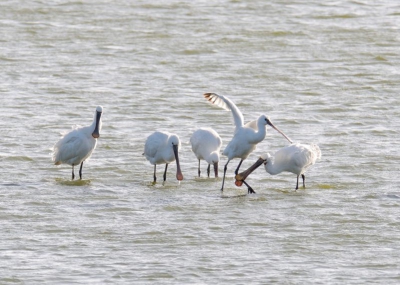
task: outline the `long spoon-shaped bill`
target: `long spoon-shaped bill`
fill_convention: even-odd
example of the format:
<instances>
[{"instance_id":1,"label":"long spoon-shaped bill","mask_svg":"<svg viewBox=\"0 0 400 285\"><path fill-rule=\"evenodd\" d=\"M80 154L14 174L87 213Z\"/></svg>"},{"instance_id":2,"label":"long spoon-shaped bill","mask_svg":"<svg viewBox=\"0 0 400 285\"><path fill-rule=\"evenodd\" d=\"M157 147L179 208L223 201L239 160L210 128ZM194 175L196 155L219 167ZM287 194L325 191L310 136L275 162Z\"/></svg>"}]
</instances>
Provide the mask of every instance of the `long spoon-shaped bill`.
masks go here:
<instances>
[{"instance_id":1,"label":"long spoon-shaped bill","mask_svg":"<svg viewBox=\"0 0 400 285\"><path fill-rule=\"evenodd\" d=\"M214 168L215 177L218 177L218 162L216 162L213 164Z\"/></svg>"},{"instance_id":2,"label":"long spoon-shaped bill","mask_svg":"<svg viewBox=\"0 0 400 285\"><path fill-rule=\"evenodd\" d=\"M183 181L183 175L181 171L179 159L178 150L178 145L173 144L173 149L175 157L177 168L176 176L177 180L181 181L182 179Z\"/></svg>"},{"instance_id":3,"label":"long spoon-shaped bill","mask_svg":"<svg viewBox=\"0 0 400 285\"><path fill-rule=\"evenodd\" d=\"M280 130L268 119L267 122L267 124L273 128L278 132L284 136L291 144L292 142L293 141Z\"/></svg>"},{"instance_id":4,"label":"long spoon-shaped bill","mask_svg":"<svg viewBox=\"0 0 400 285\"><path fill-rule=\"evenodd\" d=\"M99 128L100 120L102 113L97 111L96 118L96 123L95 128L92 134L92 137L97 139L98 138L100 137Z\"/></svg>"},{"instance_id":5,"label":"long spoon-shaped bill","mask_svg":"<svg viewBox=\"0 0 400 285\"><path fill-rule=\"evenodd\" d=\"M243 184L241 183L237 183L237 182L241 182L245 180L250 174L265 162L265 160L264 159L260 157L255 163L246 170L240 173L235 176L236 181L235 183L237 186L241 186Z\"/></svg>"}]
</instances>

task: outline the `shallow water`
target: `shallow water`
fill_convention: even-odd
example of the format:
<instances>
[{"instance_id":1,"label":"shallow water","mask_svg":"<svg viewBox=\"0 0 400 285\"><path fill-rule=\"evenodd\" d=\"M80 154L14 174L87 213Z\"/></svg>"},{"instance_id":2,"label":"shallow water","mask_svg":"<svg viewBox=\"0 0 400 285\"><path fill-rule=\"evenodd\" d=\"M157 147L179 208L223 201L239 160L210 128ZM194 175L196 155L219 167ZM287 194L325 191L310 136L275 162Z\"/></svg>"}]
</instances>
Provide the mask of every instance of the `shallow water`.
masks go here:
<instances>
[{"instance_id":1,"label":"shallow water","mask_svg":"<svg viewBox=\"0 0 400 285\"><path fill-rule=\"evenodd\" d=\"M394 1L337 1L322 4L318 1L166 1L37 1L31 2L11 0L0 3L0 94L0 159L2 166L0 173L0 283L83 284L94 283L121 284L186 283L221 284L268 283L395 284L399 283L400 229L398 210L400 203L399 152L396 144L400 129L399 82L400 6ZM318 143L323 157L307 173L307 188L294 192L296 178L294 174L268 175L261 168L247 179L258 194L246 196L247 190L234 185L233 172L239 160L229 163L225 192L220 193L221 179L205 179L206 165L202 164L202 178L197 178L197 161L189 147L190 134L199 127L212 127L221 135L224 147L232 136L233 127L230 113L210 105L203 97L204 92L215 92L229 96L242 111L247 122L265 114L294 141ZM83 167L83 181L70 181L70 166L55 167L51 161L51 147L73 125L89 125L97 104L104 107L102 134L92 158ZM175 164L170 165L166 184L151 185L153 168L142 156L145 138L155 130L166 130L178 134L182 142L180 157L184 180L179 184L174 178ZM267 137L242 165L247 169L263 152L273 152L286 144L279 135L268 128ZM164 169L161 165L158 169L159 180ZM220 173L227 160L222 157Z\"/></svg>"}]
</instances>

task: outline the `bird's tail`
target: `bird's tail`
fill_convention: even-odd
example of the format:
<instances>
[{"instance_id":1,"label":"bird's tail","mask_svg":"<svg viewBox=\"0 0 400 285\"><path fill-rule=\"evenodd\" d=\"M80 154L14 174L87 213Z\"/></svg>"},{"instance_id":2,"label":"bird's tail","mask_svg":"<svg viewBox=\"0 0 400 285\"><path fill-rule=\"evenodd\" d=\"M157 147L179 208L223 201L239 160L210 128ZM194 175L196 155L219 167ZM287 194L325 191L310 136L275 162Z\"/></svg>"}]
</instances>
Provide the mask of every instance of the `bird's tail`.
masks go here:
<instances>
[{"instance_id":1,"label":"bird's tail","mask_svg":"<svg viewBox=\"0 0 400 285\"><path fill-rule=\"evenodd\" d=\"M321 159L321 151L318 145L314 144L311 144L311 148L312 148L317 157L317 159Z\"/></svg>"},{"instance_id":2,"label":"bird's tail","mask_svg":"<svg viewBox=\"0 0 400 285\"><path fill-rule=\"evenodd\" d=\"M52 155L52 161L53 161L55 165L60 165L61 163L61 161L59 157L58 150L59 149L54 148Z\"/></svg>"}]
</instances>

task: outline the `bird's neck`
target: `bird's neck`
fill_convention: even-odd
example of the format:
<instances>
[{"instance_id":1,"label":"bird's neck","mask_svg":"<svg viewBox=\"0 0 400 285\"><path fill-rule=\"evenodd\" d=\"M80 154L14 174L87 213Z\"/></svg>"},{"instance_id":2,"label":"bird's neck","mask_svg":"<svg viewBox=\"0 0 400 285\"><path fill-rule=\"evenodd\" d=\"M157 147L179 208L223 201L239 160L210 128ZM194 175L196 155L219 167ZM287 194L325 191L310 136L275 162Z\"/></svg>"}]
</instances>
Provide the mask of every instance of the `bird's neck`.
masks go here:
<instances>
[{"instance_id":1,"label":"bird's neck","mask_svg":"<svg viewBox=\"0 0 400 285\"><path fill-rule=\"evenodd\" d=\"M265 124L261 123L262 122L257 122L257 132L255 132L255 134L253 138L253 142L256 143L260 142L265 139L266 133L266 128Z\"/></svg>"},{"instance_id":2,"label":"bird's neck","mask_svg":"<svg viewBox=\"0 0 400 285\"><path fill-rule=\"evenodd\" d=\"M278 174L282 172L281 169L278 168L277 165L276 166L272 160L270 160L270 162L269 160L265 166L266 171L270 174L273 175L274 175Z\"/></svg>"}]
</instances>

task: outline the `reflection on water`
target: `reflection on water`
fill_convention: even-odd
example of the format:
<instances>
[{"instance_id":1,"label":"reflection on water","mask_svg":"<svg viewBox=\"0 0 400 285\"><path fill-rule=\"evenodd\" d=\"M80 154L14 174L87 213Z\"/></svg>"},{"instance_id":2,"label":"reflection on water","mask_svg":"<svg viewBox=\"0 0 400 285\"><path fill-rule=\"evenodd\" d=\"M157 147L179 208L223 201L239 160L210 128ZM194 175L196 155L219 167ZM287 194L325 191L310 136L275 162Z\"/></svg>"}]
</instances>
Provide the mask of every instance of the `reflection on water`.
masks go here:
<instances>
[{"instance_id":1,"label":"reflection on water","mask_svg":"<svg viewBox=\"0 0 400 285\"><path fill-rule=\"evenodd\" d=\"M55 180L58 184L62 185L71 186L85 186L90 184L91 182L91 180L69 180L61 178L56 178Z\"/></svg>"}]
</instances>

